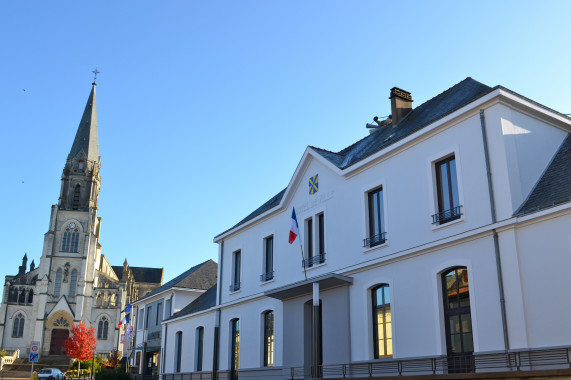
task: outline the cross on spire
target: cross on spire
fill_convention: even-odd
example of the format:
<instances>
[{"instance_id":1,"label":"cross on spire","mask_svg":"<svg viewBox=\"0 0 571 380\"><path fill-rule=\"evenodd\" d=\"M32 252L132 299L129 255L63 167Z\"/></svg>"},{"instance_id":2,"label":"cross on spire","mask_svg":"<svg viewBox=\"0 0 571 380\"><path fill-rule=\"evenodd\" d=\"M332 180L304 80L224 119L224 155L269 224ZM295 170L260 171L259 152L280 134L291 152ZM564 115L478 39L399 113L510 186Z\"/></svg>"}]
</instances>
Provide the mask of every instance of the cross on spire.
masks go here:
<instances>
[{"instance_id":1,"label":"cross on spire","mask_svg":"<svg viewBox=\"0 0 571 380\"><path fill-rule=\"evenodd\" d=\"M97 66L96 69L91 72L94 73L94 84L96 81L97 74L101 73L97 70Z\"/></svg>"}]
</instances>

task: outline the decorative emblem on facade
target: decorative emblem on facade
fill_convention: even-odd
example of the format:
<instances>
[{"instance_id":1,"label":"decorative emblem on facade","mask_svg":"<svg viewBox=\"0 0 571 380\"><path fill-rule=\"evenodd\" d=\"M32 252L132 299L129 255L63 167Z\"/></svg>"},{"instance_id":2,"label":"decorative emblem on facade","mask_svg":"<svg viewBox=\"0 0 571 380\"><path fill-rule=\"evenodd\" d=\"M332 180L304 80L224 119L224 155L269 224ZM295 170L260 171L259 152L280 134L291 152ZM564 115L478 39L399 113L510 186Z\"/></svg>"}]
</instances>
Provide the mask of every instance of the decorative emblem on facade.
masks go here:
<instances>
[{"instance_id":1,"label":"decorative emblem on facade","mask_svg":"<svg viewBox=\"0 0 571 380\"><path fill-rule=\"evenodd\" d=\"M55 321L53 325L53 327L68 327L70 326L68 321L63 317L61 317Z\"/></svg>"},{"instance_id":2,"label":"decorative emblem on facade","mask_svg":"<svg viewBox=\"0 0 571 380\"><path fill-rule=\"evenodd\" d=\"M310 178L309 181L309 194L312 195L318 192L318 174L316 174L316 175Z\"/></svg>"}]
</instances>

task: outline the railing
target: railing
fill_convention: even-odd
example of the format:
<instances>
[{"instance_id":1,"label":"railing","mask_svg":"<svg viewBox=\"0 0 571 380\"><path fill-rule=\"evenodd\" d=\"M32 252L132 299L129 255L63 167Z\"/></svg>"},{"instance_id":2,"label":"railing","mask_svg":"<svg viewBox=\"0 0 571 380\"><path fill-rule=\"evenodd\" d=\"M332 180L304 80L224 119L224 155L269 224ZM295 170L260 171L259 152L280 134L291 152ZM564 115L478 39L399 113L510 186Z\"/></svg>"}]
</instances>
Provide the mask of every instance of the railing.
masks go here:
<instances>
[{"instance_id":1,"label":"railing","mask_svg":"<svg viewBox=\"0 0 571 380\"><path fill-rule=\"evenodd\" d=\"M363 239L363 247L372 247L377 245L384 244L386 241L386 232L382 232L382 233Z\"/></svg>"},{"instance_id":2,"label":"railing","mask_svg":"<svg viewBox=\"0 0 571 380\"><path fill-rule=\"evenodd\" d=\"M432 215L432 220L433 218L432 224L443 224L453 220L458 219L462 215L461 210L462 205L459 205L447 210Z\"/></svg>"},{"instance_id":3,"label":"railing","mask_svg":"<svg viewBox=\"0 0 571 380\"><path fill-rule=\"evenodd\" d=\"M383 359L376 361L342 364L322 365L311 368L311 378L348 378L414 375L436 375L460 373L518 372L525 371L554 370L568 369L571 373L571 347L540 350L535 350L503 353L491 353L472 355L444 356L413 359ZM305 367L291 367L289 373L289 379L305 379Z\"/></svg>"},{"instance_id":4,"label":"railing","mask_svg":"<svg viewBox=\"0 0 571 380\"><path fill-rule=\"evenodd\" d=\"M4 365L8 365L13 364L14 360L18 358L19 358L20 351L21 350L17 349L13 351L11 355L9 354L8 354L0 359L0 370L2 370Z\"/></svg>"},{"instance_id":5,"label":"railing","mask_svg":"<svg viewBox=\"0 0 571 380\"><path fill-rule=\"evenodd\" d=\"M274 271L270 271L265 273L261 275L260 276L260 280L261 282L265 282L270 280L273 279L274 275Z\"/></svg>"},{"instance_id":6,"label":"railing","mask_svg":"<svg viewBox=\"0 0 571 380\"><path fill-rule=\"evenodd\" d=\"M229 290L232 292L236 291L240 289L240 282L236 282L238 283L234 283L229 286Z\"/></svg>"},{"instance_id":7,"label":"railing","mask_svg":"<svg viewBox=\"0 0 571 380\"><path fill-rule=\"evenodd\" d=\"M325 260L325 253L321 253L321 254L310 257L304 260L302 260L302 266L307 268L312 266L316 264L320 264L324 262Z\"/></svg>"},{"instance_id":8,"label":"railing","mask_svg":"<svg viewBox=\"0 0 571 380\"><path fill-rule=\"evenodd\" d=\"M163 380L209 380L213 379L213 377L212 372L192 372L190 373L177 373L163 374L162 377Z\"/></svg>"}]
</instances>

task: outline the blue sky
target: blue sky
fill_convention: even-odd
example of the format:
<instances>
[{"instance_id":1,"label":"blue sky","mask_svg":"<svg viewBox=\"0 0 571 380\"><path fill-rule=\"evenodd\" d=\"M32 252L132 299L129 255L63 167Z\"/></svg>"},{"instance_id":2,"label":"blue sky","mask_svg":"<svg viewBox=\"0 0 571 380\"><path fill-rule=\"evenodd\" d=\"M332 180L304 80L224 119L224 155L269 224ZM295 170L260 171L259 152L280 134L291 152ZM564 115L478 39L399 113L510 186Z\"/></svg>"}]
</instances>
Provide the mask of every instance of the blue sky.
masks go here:
<instances>
[{"instance_id":1,"label":"blue sky","mask_svg":"<svg viewBox=\"0 0 571 380\"><path fill-rule=\"evenodd\" d=\"M0 64L0 166L1 170L0 275L15 274L25 253L38 264L49 219L51 205L57 203L62 170L89 93L93 68L99 68L97 99L102 179L99 213L103 220L100 243L111 264L120 265L126 256L132 266L165 267L165 281L191 266L210 258L217 260L217 247L211 240L286 187L307 145L338 151L366 135L365 123L390 113L389 89L396 86L412 92L415 107L469 76L488 85L502 85L558 111L571 114L570 1L485 1L475 2L441 1L209 1L115 1L85 2L4 1L0 6L1 59Z\"/></svg>"}]
</instances>

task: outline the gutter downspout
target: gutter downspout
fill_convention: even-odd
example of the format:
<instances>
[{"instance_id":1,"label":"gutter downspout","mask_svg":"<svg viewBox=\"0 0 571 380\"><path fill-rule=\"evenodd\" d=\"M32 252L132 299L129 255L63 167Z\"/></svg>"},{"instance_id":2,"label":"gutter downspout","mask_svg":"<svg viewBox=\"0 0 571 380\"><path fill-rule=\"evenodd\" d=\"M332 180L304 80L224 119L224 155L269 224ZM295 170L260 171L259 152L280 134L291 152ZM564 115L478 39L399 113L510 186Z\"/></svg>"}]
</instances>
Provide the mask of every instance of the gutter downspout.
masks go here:
<instances>
[{"instance_id":1,"label":"gutter downspout","mask_svg":"<svg viewBox=\"0 0 571 380\"><path fill-rule=\"evenodd\" d=\"M217 371L219 367L220 336L221 314L220 306L216 310L215 324L214 333L214 340L213 359L212 368L213 379L218 379ZM221 302L222 288L221 284L223 276L223 268L224 246L224 242L223 239L220 243L220 254L219 261L220 275L217 280L218 292L218 306Z\"/></svg>"},{"instance_id":2,"label":"gutter downspout","mask_svg":"<svg viewBox=\"0 0 571 380\"><path fill-rule=\"evenodd\" d=\"M493 232L493 236L497 273L500 301L502 322L505 353L508 352L510 348L508 331L504 289L500 254L499 239L496 229L494 227ZM493 188L492 175L491 171L485 120L484 110L480 108L480 115L481 127L484 150L489 195L492 224L495 224L497 220L496 215L495 202Z\"/></svg>"}]
</instances>

